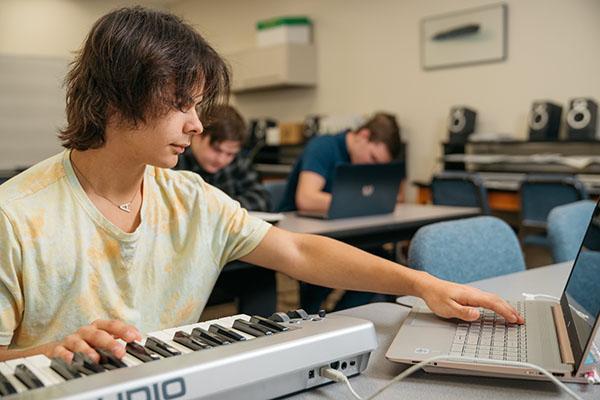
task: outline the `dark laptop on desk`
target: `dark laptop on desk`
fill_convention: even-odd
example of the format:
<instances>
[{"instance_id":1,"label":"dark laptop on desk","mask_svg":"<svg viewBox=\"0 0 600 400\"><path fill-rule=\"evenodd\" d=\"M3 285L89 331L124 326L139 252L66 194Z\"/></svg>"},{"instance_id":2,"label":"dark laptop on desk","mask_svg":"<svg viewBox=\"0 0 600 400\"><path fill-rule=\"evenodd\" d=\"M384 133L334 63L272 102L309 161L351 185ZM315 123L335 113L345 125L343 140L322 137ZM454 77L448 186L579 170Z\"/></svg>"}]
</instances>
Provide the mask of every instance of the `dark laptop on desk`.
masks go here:
<instances>
[{"instance_id":1,"label":"dark laptop on desk","mask_svg":"<svg viewBox=\"0 0 600 400\"><path fill-rule=\"evenodd\" d=\"M590 370L597 361L590 354L600 323L600 236L600 208L597 204L559 303L544 301L524 301L516 304L527 320L525 325L510 325L492 312L485 311L479 321L469 323L456 320L446 320L438 317L425 307L413 308L387 352L386 357L392 361L411 364L439 355L447 354L451 356L478 358L482 362L472 362L467 360L439 361L423 369L431 372L531 379L542 379L541 373L534 369L518 366L484 363L487 359L533 363L544 368L563 381L586 382L584 374Z\"/></svg>"},{"instance_id":2,"label":"dark laptop on desk","mask_svg":"<svg viewBox=\"0 0 600 400\"><path fill-rule=\"evenodd\" d=\"M405 175L405 162L393 162L385 164L344 164L337 167L335 172L331 194L332 198L329 210L325 213L320 212L298 211L298 215L302 216L326 219L333 219L375 215L392 213L395 208L397 196L401 182Z\"/></svg>"}]
</instances>

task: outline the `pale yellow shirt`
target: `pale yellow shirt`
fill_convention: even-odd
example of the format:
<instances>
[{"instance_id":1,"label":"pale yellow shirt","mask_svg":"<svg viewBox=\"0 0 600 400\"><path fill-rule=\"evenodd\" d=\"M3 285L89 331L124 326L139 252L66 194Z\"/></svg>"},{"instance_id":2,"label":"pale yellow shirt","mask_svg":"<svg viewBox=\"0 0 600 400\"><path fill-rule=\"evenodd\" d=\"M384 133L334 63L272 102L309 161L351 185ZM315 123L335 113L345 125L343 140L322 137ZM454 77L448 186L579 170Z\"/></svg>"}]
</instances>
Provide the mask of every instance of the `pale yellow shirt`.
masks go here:
<instances>
[{"instance_id":1,"label":"pale yellow shirt","mask_svg":"<svg viewBox=\"0 0 600 400\"><path fill-rule=\"evenodd\" d=\"M234 201L219 190L205 183L199 175L189 172L147 167L144 178L141 223L134 233L125 233L105 218L89 200L74 173L69 158L69 151L65 151L36 165L0 186L0 345L8 345L12 348L26 348L59 339L98 319L118 319L137 326L143 333L197 322L223 265L251 252L265 236L271 225L251 216Z\"/></svg>"}]
</instances>

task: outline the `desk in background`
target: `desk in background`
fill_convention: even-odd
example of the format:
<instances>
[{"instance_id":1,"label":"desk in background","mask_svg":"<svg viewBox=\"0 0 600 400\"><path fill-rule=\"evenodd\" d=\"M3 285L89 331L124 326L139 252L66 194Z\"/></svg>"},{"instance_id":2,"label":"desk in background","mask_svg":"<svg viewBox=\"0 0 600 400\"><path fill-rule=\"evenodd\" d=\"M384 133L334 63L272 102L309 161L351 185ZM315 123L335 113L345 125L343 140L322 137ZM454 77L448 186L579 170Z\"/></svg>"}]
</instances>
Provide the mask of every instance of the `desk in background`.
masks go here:
<instances>
[{"instance_id":1,"label":"desk in background","mask_svg":"<svg viewBox=\"0 0 600 400\"><path fill-rule=\"evenodd\" d=\"M523 380L430 374L419 371L395 385L378 397L377 400L394 399L409 399L413 400L426 399L504 399L508 400L523 399L566 399L571 398L552 383ZM368 367L363 374L349 379L353 387L364 398L377 390L409 366L390 362L384 356L401 324L408 315L409 309L400 305L389 303L374 303L338 312L342 314L370 320L375 324L378 340L378 347L371 356ZM475 282L473 286L498 293L507 298L522 298L521 293L525 291L531 293L545 293L559 297L570 270L570 263L564 263ZM348 399L352 398L344 384L332 384L292 396L293 400L334 399ZM574 384L569 384L583 399L600 399L600 385L590 386Z\"/></svg>"}]
</instances>

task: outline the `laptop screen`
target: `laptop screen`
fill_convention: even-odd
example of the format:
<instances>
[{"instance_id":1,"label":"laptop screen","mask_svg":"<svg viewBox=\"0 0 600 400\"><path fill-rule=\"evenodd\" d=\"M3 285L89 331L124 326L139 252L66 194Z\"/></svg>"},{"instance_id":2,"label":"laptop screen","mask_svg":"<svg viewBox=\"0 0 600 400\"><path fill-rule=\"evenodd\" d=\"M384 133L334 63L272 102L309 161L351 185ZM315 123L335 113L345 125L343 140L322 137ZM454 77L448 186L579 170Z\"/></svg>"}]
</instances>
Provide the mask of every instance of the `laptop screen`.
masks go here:
<instances>
[{"instance_id":1,"label":"laptop screen","mask_svg":"<svg viewBox=\"0 0 600 400\"><path fill-rule=\"evenodd\" d=\"M600 313L600 209L597 203L595 208L567 283L561 299L561 305L567 327L576 367L580 366L593 334L594 327Z\"/></svg>"}]
</instances>

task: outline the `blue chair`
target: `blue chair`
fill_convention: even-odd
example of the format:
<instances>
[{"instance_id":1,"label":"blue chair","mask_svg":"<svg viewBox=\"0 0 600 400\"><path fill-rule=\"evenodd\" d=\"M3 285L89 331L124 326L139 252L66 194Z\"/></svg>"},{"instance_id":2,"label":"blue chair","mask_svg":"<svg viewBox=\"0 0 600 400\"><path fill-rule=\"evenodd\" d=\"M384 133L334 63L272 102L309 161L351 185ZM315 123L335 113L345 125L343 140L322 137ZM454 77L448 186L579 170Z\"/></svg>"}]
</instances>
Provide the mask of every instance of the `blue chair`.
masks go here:
<instances>
[{"instance_id":1,"label":"blue chair","mask_svg":"<svg viewBox=\"0 0 600 400\"><path fill-rule=\"evenodd\" d=\"M281 202L283 199L285 192L287 180L275 180L273 181L267 181L263 184L265 188L269 194L271 201L271 211L277 211Z\"/></svg>"},{"instance_id":2,"label":"blue chair","mask_svg":"<svg viewBox=\"0 0 600 400\"><path fill-rule=\"evenodd\" d=\"M465 283L525 270L525 262L519 244L518 238L508 224L498 218L489 216L482 216L459 220L435 223L419 229L412 239L408 257L409 266L416 269L425 271L439 278L460 283Z\"/></svg>"},{"instance_id":3,"label":"blue chair","mask_svg":"<svg viewBox=\"0 0 600 400\"><path fill-rule=\"evenodd\" d=\"M547 226L548 236L552 251L553 259L555 263L570 261L575 259L579 249L595 207L595 202L588 200L580 201L556 207L549 213Z\"/></svg>"},{"instance_id":4,"label":"blue chair","mask_svg":"<svg viewBox=\"0 0 600 400\"><path fill-rule=\"evenodd\" d=\"M438 205L474 207L480 208L483 214L489 215L490 211L486 189L481 178L477 175L464 172L447 172L449 171L434 175L431 182L432 200L433 204Z\"/></svg>"},{"instance_id":5,"label":"blue chair","mask_svg":"<svg viewBox=\"0 0 600 400\"><path fill-rule=\"evenodd\" d=\"M550 245L546 232L548 215L552 209L558 206L586 199L588 198L587 192L583 184L577 179L571 176L543 175L529 175L523 181L520 188L521 214L520 231L519 233L524 244L535 245L549 247Z\"/></svg>"}]
</instances>

